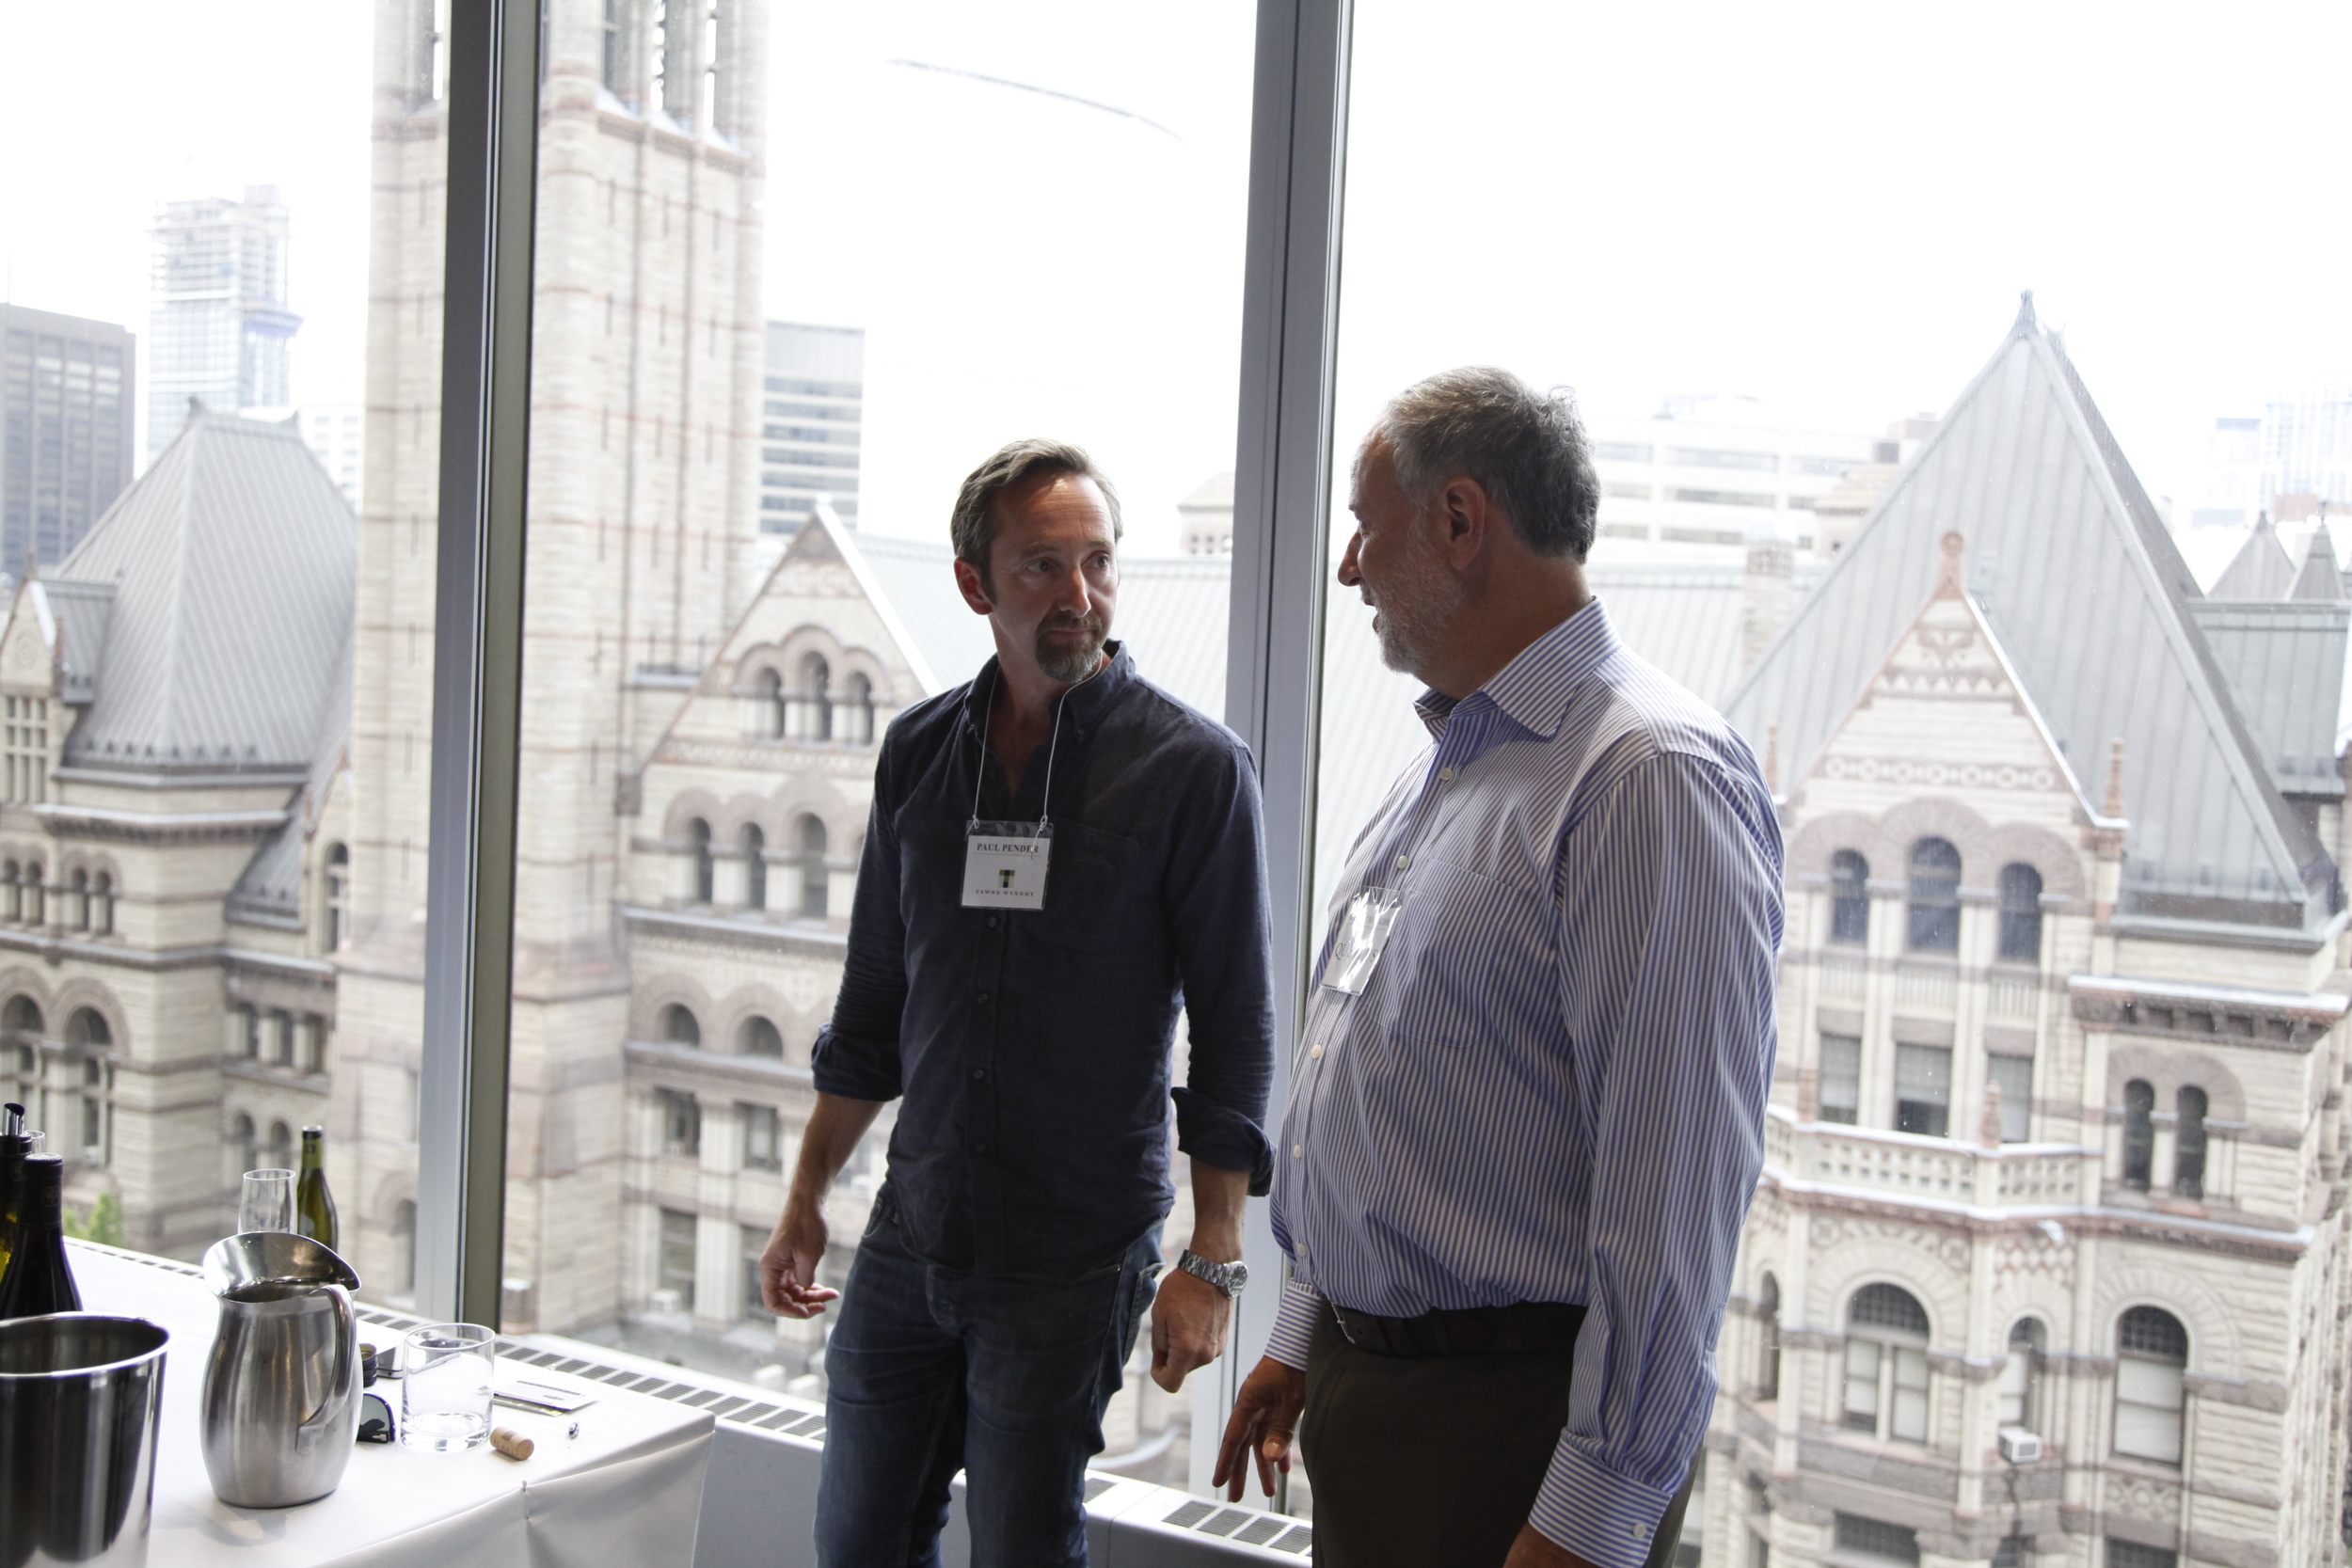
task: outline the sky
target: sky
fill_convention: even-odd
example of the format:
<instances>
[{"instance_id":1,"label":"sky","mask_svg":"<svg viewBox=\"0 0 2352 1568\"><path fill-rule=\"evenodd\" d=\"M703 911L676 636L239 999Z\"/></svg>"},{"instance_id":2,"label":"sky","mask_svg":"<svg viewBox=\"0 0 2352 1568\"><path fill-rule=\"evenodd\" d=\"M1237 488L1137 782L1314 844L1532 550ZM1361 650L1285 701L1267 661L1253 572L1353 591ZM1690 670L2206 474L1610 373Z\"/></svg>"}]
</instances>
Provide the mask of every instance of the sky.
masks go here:
<instances>
[{"instance_id":1,"label":"sky","mask_svg":"<svg viewBox=\"0 0 2352 1568\"><path fill-rule=\"evenodd\" d=\"M1948 404L1992 352L2030 287L2153 492L2188 499L2201 483L2210 421L2309 386L2352 382L2351 227L2333 83L2352 43L2352 8L2336 5L1647 5L1358 0L1336 426L1346 448L1390 391L1451 363L1499 362L1608 414L1646 413L1669 391L1744 392L1800 422L1855 432ZM1171 546L1177 499L1232 461L1253 14L1246 2L822 5L779 0L771 14L766 307L770 316L866 326L870 340L862 526L896 533L938 533L958 477L1004 438L1041 432L1086 443L1119 480L1136 546ZM0 278L15 302L145 326L149 224L157 202L275 183L293 210L297 401L357 400L363 381L371 10L363 0L122 0L103 8L0 0L8 71L0 110ZM104 57L105 87L41 62ZM959 71L1043 87L1108 108L974 80Z\"/></svg>"}]
</instances>

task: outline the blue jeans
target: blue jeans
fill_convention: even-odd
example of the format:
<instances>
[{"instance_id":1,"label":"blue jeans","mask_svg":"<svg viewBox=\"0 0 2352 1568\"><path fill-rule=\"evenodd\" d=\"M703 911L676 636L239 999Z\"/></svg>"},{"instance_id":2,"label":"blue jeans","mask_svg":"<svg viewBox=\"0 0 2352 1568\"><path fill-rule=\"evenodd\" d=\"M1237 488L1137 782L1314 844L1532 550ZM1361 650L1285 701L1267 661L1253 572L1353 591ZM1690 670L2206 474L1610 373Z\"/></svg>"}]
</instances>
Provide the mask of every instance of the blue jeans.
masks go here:
<instances>
[{"instance_id":1,"label":"blue jeans","mask_svg":"<svg viewBox=\"0 0 2352 1568\"><path fill-rule=\"evenodd\" d=\"M824 1358L829 1390L816 1524L817 1557L824 1568L936 1568L954 1473L964 1470L972 1568L1082 1568L1088 1560L1083 1496L1085 1463L1104 1447L1100 1418L1120 1386L1159 1266L1157 1227L1132 1246L1123 1259L1074 1282L1008 1281L926 1263L905 1248L886 1190L853 1262Z\"/></svg>"}]
</instances>

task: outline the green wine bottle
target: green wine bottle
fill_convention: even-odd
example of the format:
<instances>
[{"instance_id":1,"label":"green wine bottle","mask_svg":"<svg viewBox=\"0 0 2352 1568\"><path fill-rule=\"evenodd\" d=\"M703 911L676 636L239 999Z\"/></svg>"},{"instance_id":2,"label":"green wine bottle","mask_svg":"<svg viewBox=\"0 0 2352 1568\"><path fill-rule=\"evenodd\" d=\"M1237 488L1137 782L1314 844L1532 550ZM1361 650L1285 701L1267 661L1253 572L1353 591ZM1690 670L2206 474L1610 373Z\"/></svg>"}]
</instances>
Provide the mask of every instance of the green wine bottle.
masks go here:
<instances>
[{"instance_id":1,"label":"green wine bottle","mask_svg":"<svg viewBox=\"0 0 2352 1568\"><path fill-rule=\"evenodd\" d=\"M30 1151L31 1140L24 1132L24 1107L12 1101L0 1106L0 1279L4 1279L12 1251L23 1180L23 1163Z\"/></svg>"},{"instance_id":2,"label":"green wine bottle","mask_svg":"<svg viewBox=\"0 0 2352 1568\"><path fill-rule=\"evenodd\" d=\"M62 1225L62 1161L56 1156L25 1157L15 1243L6 1275L0 1278L0 1320L81 1310L81 1300L67 1259Z\"/></svg>"},{"instance_id":3,"label":"green wine bottle","mask_svg":"<svg viewBox=\"0 0 2352 1568\"><path fill-rule=\"evenodd\" d=\"M300 1168L295 1197L295 1229L298 1234L318 1240L330 1250L339 1250L339 1227L336 1210L327 1183L323 1159L324 1131L320 1126L304 1127Z\"/></svg>"}]
</instances>

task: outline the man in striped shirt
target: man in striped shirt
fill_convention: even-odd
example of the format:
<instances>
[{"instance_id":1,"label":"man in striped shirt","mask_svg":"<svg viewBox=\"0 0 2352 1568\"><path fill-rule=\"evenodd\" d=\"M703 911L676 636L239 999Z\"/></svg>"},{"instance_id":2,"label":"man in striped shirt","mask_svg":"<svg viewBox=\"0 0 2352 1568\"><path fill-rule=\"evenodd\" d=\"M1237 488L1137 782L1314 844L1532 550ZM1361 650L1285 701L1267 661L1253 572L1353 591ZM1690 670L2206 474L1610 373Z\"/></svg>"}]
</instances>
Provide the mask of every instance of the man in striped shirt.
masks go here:
<instances>
[{"instance_id":1,"label":"man in striped shirt","mask_svg":"<svg viewBox=\"0 0 2352 1568\"><path fill-rule=\"evenodd\" d=\"M1216 1468L1236 1497L1251 1462L1269 1493L1295 1441L1311 1471L1318 1568L1383 1564L1635 1568L1670 1561L1692 1464L1715 1395L1714 1354L1741 1225L1761 1163L1782 905L1782 846L1774 807L1751 752L1717 714L1625 647L1582 578L1598 498L1587 441L1566 393L1541 396L1500 370L1462 370L1430 378L1391 402L1358 456L1352 507L1359 522L1338 575L1372 606L1385 660L1427 683L1418 707L1434 739L1363 829L1338 888L1297 1053L1276 1165L1273 1225L1294 1268L1266 1355L1243 1386Z\"/></svg>"}]
</instances>

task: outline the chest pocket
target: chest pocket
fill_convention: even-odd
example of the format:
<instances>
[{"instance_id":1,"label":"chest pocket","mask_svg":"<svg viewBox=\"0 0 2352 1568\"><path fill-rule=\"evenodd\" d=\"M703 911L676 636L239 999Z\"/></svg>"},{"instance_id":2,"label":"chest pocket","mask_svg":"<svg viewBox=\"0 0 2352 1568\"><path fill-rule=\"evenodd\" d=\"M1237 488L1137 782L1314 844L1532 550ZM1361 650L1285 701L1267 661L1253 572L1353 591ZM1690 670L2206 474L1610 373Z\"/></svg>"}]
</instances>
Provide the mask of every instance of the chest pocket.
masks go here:
<instances>
[{"instance_id":1,"label":"chest pocket","mask_svg":"<svg viewBox=\"0 0 2352 1568\"><path fill-rule=\"evenodd\" d=\"M1146 917L1156 909L1158 890L1136 842L1075 822L1056 821L1044 911L1036 915L1036 936L1054 946L1089 953L1111 953L1129 948L1149 936Z\"/></svg>"},{"instance_id":2,"label":"chest pocket","mask_svg":"<svg viewBox=\"0 0 2352 1568\"><path fill-rule=\"evenodd\" d=\"M1542 993L1551 968L1556 939L1545 895L1436 857L1422 857L1404 891L1404 911L1367 991L1382 1020L1392 1029L1402 1025L1415 1035L1461 1039L1475 1035L1494 1007Z\"/></svg>"}]
</instances>

